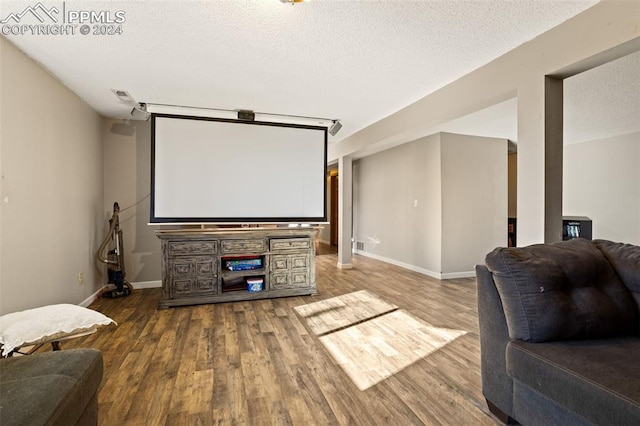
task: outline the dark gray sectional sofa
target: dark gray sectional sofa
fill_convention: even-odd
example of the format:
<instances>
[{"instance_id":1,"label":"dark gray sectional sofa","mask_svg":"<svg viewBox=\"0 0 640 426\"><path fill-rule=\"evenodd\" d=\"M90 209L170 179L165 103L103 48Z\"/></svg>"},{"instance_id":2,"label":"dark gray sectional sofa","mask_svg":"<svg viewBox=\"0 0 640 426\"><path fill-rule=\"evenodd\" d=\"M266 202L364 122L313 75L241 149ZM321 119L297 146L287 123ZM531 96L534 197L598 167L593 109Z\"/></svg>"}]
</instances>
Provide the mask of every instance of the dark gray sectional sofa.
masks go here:
<instances>
[{"instance_id":1,"label":"dark gray sectional sofa","mask_svg":"<svg viewBox=\"0 0 640 426\"><path fill-rule=\"evenodd\" d=\"M41 353L25 356L18 356L0 359L0 425L58 425L62 426L77 425L96 425L98 421L98 392L103 374L103 358L100 351L92 349L75 349Z\"/></svg>"},{"instance_id":2,"label":"dark gray sectional sofa","mask_svg":"<svg viewBox=\"0 0 640 426\"><path fill-rule=\"evenodd\" d=\"M558 243L516 248L498 248L486 256L486 265L476 266L481 352L482 390L491 411L505 423L519 422L524 425L640 425L640 247L601 240L592 241L577 239Z\"/></svg>"}]
</instances>

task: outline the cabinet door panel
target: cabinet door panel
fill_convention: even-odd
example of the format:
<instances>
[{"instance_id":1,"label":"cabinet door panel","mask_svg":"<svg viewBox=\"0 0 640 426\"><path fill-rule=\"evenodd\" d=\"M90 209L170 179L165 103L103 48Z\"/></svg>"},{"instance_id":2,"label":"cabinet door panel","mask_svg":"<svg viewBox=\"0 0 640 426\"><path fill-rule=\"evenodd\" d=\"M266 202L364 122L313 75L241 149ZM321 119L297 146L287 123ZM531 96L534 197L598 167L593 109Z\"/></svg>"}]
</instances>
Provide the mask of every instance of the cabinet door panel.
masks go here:
<instances>
[{"instance_id":1,"label":"cabinet door panel","mask_svg":"<svg viewBox=\"0 0 640 426\"><path fill-rule=\"evenodd\" d=\"M215 290L215 284L216 280L213 278L198 278L196 282L196 286L194 290L201 293L202 292L210 292Z\"/></svg>"},{"instance_id":2,"label":"cabinet door panel","mask_svg":"<svg viewBox=\"0 0 640 426\"><path fill-rule=\"evenodd\" d=\"M203 274L213 274L214 272L214 263L213 258L206 258L204 259L196 259L196 272L198 275Z\"/></svg>"},{"instance_id":3,"label":"cabinet door panel","mask_svg":"<svg viewBox=\"0 0 640 426\"><path fill-rule=\"evenodd\" d=\"M303 272L299 273L294 272L292 273L291 274L291 285L294 287L306 287L308 284L307 272Z\"/></svg>"},{"instance_id":4,"label":"cabinet door panel","mask_svg":"<svg viewBox=\"0 0 640 426\"><path fill-rule=\"evenodd\" d=\"M289 284L289 275L285 273L284 274L280 273L281 274L272 274L270 278L270 287L273 289L277 289L288 288Z\"/></svg>"},{"instance_id":5,"label":"cabinet door panel","mask_svg":"<svg viewBox=\"0 0 640 426\"><path fill-rule=\"evenodd\" d=\"M188 295L191 291L192 281L191 279L172 279L172 284L173 294L181 296Z\"/></svg>"},{"instance_id":6,"label":"cabinet door panel","mask_svg":"<svg viewBox=\"0 0 640 426\"><path fill-rule=\"evenodd\" d=\"M194 262L190 259L182 259L178 260L171 261L171 267L174 277L183 277L192 276L194 273Z\"/></svg>"},{"instance_id":7,"label":"cabinet door panel","mask_svg":"<svg viewBox=\"0 0 640 426\"><path fill-rule=\"evenodd\" d=\"M217 258L210 256L176 256L170 259L169 263L172 276L171 281L171 291L172 297L185 297L196 296L205 293L215 293L217 286Z\"/></svg>"},{"instance_id":8,"label":"cabinet door panel","mask_svg":"<svg viewBox=\"0 0 640 426\"><path fill-rule=\"evenodd\" d=\"M291 269L306 269L309 265L309 257L305 255L291 255L290 258Z\"/></svg>"},{"instance_id":9,"label":"cabinet door panel","mask_svg":"<svg viewBox=\"0 0 640 426\"><path fill-rule=\"evenodd\" d=\"M273 255L271 259L272 270L275 271L287 271L289 268L288 256L277 255Z\"/></svg>"}]
</instances>

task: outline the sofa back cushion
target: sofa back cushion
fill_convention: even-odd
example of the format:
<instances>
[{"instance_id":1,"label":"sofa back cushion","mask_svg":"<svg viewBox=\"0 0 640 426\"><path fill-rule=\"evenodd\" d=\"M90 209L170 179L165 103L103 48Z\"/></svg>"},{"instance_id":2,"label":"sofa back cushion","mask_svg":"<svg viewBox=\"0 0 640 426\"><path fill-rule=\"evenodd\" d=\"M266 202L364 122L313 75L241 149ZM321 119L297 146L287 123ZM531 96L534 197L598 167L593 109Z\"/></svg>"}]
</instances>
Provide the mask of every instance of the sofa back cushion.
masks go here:
<instances>
[{"instance_id":1,"label":"sofa back cushion","mask_svg":"<svg viewBox=\"0 0 640 426\"><path fill-rule=\"evenodd\" d=\"M631 291L640 311L640 246L633 245L602 240L595 240L594 243L598 249L602 252L627 288Z\"/></svg>"},{"instance_id":2,"label":"sofa back cushion","mask_svg":"<svg viewBox=\"0 0 640 426\"><path fill-rule=\"evenodd\" d=\"M497 248L486 256L487 267L492 273L504 307L510 338L533 342L598 338L638 334L638 307L632 295L601 251L590 241L583 239L575 239L558 243L534 245L522 248Z\"/></svg>"}]
</instances>

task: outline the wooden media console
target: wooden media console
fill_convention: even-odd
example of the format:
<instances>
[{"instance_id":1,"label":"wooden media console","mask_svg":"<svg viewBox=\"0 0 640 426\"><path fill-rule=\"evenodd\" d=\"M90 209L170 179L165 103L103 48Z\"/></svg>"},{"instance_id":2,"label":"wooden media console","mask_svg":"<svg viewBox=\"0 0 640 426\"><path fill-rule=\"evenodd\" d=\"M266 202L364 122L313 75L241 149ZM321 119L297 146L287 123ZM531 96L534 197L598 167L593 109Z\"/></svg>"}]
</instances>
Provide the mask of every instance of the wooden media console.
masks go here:
<instances>
[{"instance_id":1,"label":"wooden media console","mask_svg":"<svg viewBox=\"0 0 640 426\"><path fill-rule=\"evenodd\" d=\"M163 296L158 305L159 309L178 306L316 294L315 265L315 239L317 228L253 228L198 230L162 230L156 232L161 241L162 255L162 278ZM253 284L248 287L247 280Z\"/></svg>"}]
</instances>

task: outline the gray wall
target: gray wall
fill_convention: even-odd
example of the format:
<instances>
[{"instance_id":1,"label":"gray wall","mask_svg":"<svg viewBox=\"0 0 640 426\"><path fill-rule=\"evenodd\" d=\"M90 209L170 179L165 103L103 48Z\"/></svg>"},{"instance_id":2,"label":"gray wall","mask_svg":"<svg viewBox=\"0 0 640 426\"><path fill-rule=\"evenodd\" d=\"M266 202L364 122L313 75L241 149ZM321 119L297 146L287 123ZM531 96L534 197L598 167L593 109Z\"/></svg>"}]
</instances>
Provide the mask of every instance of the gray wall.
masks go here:
<instances>
[{"instance_id":1,"label":"gray wall","mask_svg":"<svg viewBox=\"0 0 640 426\"><path fill-rule=\"evenodd\" d=\"M156 227L148 225L150 212L150 167L151 163L150 134L150 122L103 119L104 166L104 205L105 217L111 217L114 202L118 202L121 209L120 223L124 236L124 247L126 278L133 284L161 280L161 257L160 242L155 233Z\"/></svg>"},{"instance_id":2,"label":"gray wall","mask_svg":"<svg viewBox=\"0 0 640 426\"><path fill-rule=\"evenodd\" d=\"M473 271L475 264L483 263L485 255L496 247L507 245L507 198L508 190L507 167L507 140L443 133L441 138L442 156L442 272L446 274Z\"/></svg>"},{"instance_id":3,"label":"gray wall","mask_svg":"<svg viewBox=\"0 0 640 426\"><path fill-rule=\"evenodd\" d=\"M353 170L354 210L353 219L355 240L363 242L365 252L431 271L440 271L441 213L440 146L440 135L434 135L355 161ZM417 208L413 205L417 199Z\"/></svg>"},{"instance_id":4,"label":"gray wall","mask_svg":"<svg viewBox=\"0 0 640 426\"><path fill-rule=\"evenodd\" d=\"M563 215L589 216L593 221L593 237L640 245L640 132L603 139L566 145L564 149L563 204Z\"/></svg>"},{"instance_id":5,"label":"gray wall","mask_svg":"<svg viewBox=\"0 0 640 426\"><path fill-rule=\"evenodd\" d=\"M354 162L354 239L364 243L363 253L434 276L447 277L472 273L474 264L483 260L487 252L499 245L506 245L507 213L507 141L503 139L486 138L440 133L390 149Z\"/></svg>"},{"instance_id":6,"label":"gray wall","mask_svg":"<svg viewBox=\"0 0 640 426\"><path fill-rule=\"evenodd\" d=\"M0 140L2 179L2 203L0 222L1 263L0 268L0 314L56 303L79 304L88 298L102 286L101 268L96 265L94 256L103 236L103 166L100 116L66 87L30 59L4 38L0 36L1 62L0 84L1 90ZM78 273L84 274L84 284L79 284Z\"/></svg>"}]
</instances>

